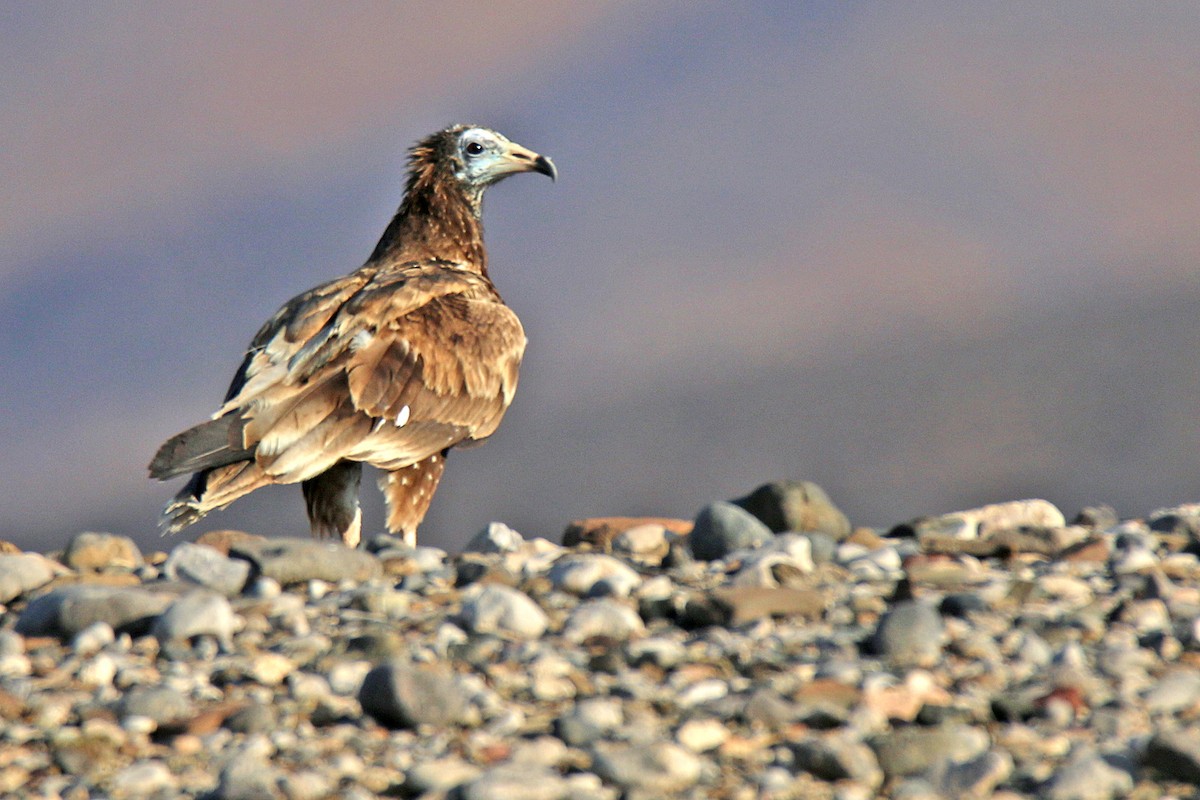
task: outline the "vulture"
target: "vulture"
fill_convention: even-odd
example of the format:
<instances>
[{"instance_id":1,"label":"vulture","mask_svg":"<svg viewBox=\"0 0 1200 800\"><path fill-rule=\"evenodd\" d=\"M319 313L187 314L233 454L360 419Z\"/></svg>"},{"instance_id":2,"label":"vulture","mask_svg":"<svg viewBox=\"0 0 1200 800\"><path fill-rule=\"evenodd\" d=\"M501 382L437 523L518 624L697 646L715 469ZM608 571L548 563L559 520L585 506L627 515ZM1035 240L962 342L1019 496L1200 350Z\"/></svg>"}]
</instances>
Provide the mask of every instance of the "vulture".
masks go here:
<instances>
[{"instance_id":1,"label":"vulture","mask_svg":"<svg viewBox=\"0 0 1200 800\"><path fill-rule=\"evenodd\" d=\"M265 485L300 483L314 537L340 537L347 546L357 546L362 532L358 494L364 462L382 470L379 483L387 504L386 527L412 545L445 467L446 454L453 446L483 440L495 431L514 396L526 339L519 318L506 306L489 278L481 223L482 197L489 186L514 173L535 172L557 179L553 162L487 128L457 124L421 140L410 150L406 188L401 205L365 264L354 272L312 288L285 303L255 335L221 405L211 419L174 436L162 445L149 466L150 477L163 480L191 473L190 480L165 507L161 524L165 533L175 533Z\"/></svg>"}]
</instances>

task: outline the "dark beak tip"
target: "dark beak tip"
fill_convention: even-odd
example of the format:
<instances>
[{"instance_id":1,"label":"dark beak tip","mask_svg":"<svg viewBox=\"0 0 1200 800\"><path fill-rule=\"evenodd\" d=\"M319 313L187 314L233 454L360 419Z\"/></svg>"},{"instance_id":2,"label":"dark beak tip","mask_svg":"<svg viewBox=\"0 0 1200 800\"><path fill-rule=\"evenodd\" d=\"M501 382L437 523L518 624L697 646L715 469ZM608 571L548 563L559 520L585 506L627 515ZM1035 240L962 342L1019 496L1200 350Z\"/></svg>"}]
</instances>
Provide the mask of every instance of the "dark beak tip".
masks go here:
<instances>
[{"instance_id":1,"label":"dark beak tip","mask_svg":"<svg viewBox=\"0 0 1200 800\"><path fill-rule=\"evenodd\" d=\"M551 160L544 156L539 155L534 162L534 169L540 173L546 175L556 182L557 178L557 169Z\"/></svg>"}]
</instances>

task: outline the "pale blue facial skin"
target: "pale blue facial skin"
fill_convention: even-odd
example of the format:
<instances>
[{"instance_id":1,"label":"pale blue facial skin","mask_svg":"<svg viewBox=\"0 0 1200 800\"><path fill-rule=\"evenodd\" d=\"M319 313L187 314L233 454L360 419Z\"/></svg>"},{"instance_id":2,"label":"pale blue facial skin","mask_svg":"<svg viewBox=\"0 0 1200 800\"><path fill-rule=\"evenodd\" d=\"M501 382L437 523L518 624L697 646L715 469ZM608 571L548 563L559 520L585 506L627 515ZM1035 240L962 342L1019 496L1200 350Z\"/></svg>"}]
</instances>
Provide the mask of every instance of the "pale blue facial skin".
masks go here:
<instances>
[{"instance_id":1,"label":"pale blue facial skin","mask_svg":"<svg viewBox=\"0 0 1200 800\"><path fill-rule=\"evenodd\" d=\"M483 188L511 174L530 171L540 172L553 178L557 175L552 163L547 159L511 141L502 135L490 129L476 127L463 130L458 137L458 153L460 166L455 173L459 179L472 186Z\"/></svg>"}]
</instances>

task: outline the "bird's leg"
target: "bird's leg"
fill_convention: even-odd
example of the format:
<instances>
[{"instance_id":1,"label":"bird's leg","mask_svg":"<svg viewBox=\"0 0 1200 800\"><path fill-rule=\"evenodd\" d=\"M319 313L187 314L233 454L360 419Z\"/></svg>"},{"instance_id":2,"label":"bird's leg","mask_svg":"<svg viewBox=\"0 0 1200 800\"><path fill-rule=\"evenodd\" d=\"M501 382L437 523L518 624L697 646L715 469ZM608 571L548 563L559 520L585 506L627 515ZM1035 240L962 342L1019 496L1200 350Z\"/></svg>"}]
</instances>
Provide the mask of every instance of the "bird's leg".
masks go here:
<instances>
[{"instance_id":1,"label":"bird's leg","mask_svg":"<svg viewBox=\"0 0 1200 800\"><path fill-rule=\"evenodd\" d=\"M444 469L446 449L421 461L400 469L388 472L380 477L380 488L385 497L388 509L387 524L389 531L401 534L408 545L415 546L417 528L427 512Z\"/></svg>"},{"instance_id":2,"label":"bird's leg","mask_svg":"<svg viewBox=\"0 0 1200 800\"><path fill-rule=\"evenodd\" d=\"M343 460L316 477L302 482L302 488L313 535L318 538L331 538L338 535L348 547L357 547L361 536L361 513L358 500L362 471L362 464Z\"/></svg>"}]
</instances>

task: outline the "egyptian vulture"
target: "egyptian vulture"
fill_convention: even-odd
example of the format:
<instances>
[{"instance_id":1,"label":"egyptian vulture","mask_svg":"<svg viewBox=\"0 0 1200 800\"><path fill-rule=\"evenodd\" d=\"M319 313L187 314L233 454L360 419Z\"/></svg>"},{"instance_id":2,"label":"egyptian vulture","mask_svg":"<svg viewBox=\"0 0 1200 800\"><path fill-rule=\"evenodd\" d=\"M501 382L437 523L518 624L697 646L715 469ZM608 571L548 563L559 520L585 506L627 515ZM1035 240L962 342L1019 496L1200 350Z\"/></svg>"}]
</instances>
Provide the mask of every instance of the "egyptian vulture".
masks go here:
<instances>
[{"instance_id":1,"label":"egyptian vulture","mask_svg":"<svg viewBox=\"0 0 1200 800\"><path fill-rule=\"evenodd\" d=\"M314 537L339 537L350 547L356 546L362 534L358 492L364 462L382 470L379 483L387 504L387 528L412 544L435 491L450 447L491 436L513 399L526 340L520 320L504 303L489 279L481 220L483 193L493 183L518 172L537 172L556 179L554 163L490 129L459 124L429 136L411 148L405 197L367 262L356 271L316 287L288 301L255 335L221 406L211 419L164 442L149 466L150 477L162 480L192 472L191 479L163 510L162 528L172 534L263 485L300 483Z\"/></svg>"}]
</instances>

